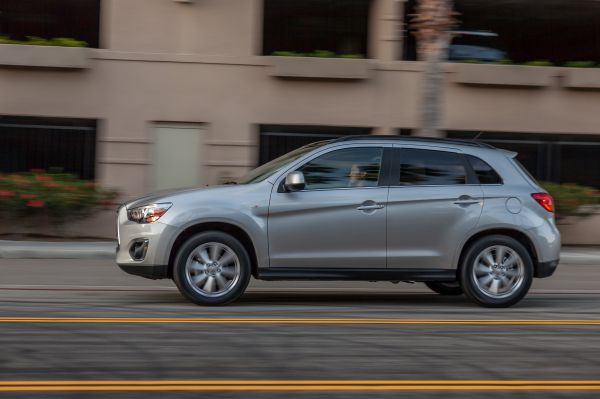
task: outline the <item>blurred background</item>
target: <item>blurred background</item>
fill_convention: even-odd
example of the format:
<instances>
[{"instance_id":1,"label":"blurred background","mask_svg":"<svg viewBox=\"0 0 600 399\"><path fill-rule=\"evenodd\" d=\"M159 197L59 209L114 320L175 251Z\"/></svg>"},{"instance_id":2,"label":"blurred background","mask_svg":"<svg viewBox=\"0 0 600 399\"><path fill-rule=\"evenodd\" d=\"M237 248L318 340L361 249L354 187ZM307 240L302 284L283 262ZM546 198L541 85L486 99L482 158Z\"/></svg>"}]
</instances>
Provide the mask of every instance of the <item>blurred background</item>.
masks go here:
<instances>
[{"instance_id":1,"label":"blurred background","mask_svg":"<svg viewBox=\"0 0 600 399\"><path fill-rule=\"evenodd\" d=\"M37 235L88 238L114 238L114 203L162 189L218 184L241 176L254 167L310 142L347 135L432 135L455 138L474 138L519 153L519 160L553 194L558 204L558 216L565 244L600 245L598 197L600 183L600 2L592 0L405 1L389 0L1 0L0 5L0 213L9 222L0 227L0 239ZM422 43L447 38L433 60ZM434 104L433 129L426 129L428 104ZM453 5L455 13L436 15L440 3Z\"/></svg>"},{"instance_id":2,"label":"blurred background","mask_svg":"<svg viewBox=\"0 0 600 399\"><path fill-rule=\"evenodd\" d=\"M255 398L315 398L414 398L453 398L480 397L484 389L486 398L524 397L524 385L490 385L534 380L541 386L527 390L527 398L598 398L600 361L600 99L600 0L0 0L0 395L10 391L10 398L107 398L106 381L140 384L125 390L120 384L109 397L144 398L198 398L198 390L211 390L210 398L246 397L255 386L235 385L237 377L249 382L305 380L342 382L334 391L321 385L300 392L289 389L253 391ZM439 296L421 284L292 281L271 283L253 280L243 298L227 307L198 307L186 301L169 280L155 281L125 274L114 264L116 205L153 191L220 184L237 179L256 167L304 144L342 136L368 134L476 139L511 151L555 198L563 244L560 267L551 279L536 279L526 300L512 309L475 308L464 296ZM228 385L216 392L208 385L186 393L190 386L161 387L167 379L181 382L218 380ZM354 384L372 378L406 384L397 390L358 390ZM487 381L488 387L438 385L466 380ZM64 387L46 384L76 379ZM383 322L362 324L369 317ZM144 318L163 320L148 325ZM284 322L298 317L298 325Z\"/></svg>"}]
</instances>

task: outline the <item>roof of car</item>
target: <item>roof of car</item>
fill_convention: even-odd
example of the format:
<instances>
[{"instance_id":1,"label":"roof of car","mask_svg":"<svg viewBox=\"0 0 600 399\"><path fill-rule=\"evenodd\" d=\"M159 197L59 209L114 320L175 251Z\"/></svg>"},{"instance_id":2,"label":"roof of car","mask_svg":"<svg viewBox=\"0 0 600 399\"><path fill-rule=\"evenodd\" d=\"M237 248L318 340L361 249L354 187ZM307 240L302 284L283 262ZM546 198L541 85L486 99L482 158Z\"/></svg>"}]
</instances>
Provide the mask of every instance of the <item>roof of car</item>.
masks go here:
<instances>
[{"instance_id":1,"label":"roof of car","mask_svg":"<svg viewBox=\"0 0 600 399\"><path fill-rule=\"evenodd\" d=\"M376 135L357 135L353 136L346 136L335 139L331 141L333 143L359 141L383 141L406 142L414 142L433 143L468 146L487 148L491 148L496 149L492 145L475 140L469 139L460 139L438 138L430 137L408 136L377 135Z\"/></svg>"}]
</instances>

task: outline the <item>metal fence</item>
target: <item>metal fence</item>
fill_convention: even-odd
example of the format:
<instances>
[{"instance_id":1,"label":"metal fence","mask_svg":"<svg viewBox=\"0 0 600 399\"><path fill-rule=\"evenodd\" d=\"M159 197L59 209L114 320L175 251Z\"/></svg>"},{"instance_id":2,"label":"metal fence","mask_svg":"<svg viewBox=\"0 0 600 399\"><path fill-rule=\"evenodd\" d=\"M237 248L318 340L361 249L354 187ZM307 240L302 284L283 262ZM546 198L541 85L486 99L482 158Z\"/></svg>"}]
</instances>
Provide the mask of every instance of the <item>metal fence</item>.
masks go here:
<instances>
[{"instance_id":1,"label":"metal fence","mask_svg":"<svg viewBox=\"0 0 600 399\"><path fill-rule=\"evenodd\" d=\"M349 135L363 135L370 134L372 128L356 127L340 127L318 126L297 126L275 125L260 125L259 165L261 165L297 148L313 142L332 139Z\"/></svg>"},{"instance_id":2,"label":"metal fence","mask_svg":"<svg viewBox=\"0 0 600 399\"><path fill-rule=\"evenodd\" d=\"M19 117L0 117L0 172L20 172L38 169L62 171L72 173L83 179L95 179L96 128L96 120L41 118Z\"/></svg>"}]
</instances>

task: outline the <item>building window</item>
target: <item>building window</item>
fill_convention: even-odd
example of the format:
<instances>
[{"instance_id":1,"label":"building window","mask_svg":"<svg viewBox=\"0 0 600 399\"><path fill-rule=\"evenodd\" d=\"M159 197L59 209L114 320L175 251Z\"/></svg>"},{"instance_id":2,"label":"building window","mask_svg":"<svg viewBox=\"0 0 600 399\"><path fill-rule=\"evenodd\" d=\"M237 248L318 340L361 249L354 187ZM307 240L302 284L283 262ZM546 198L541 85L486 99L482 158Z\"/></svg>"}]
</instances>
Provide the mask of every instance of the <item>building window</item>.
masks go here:
<instances>
[{"instance_id":1,"label":"building window","mask_svg":"<svg viewBox=\"0 0 600 399\"><path fill-rule=\"evenodd\" d=\"M549 134L484 132L477 139L488 143L496 147L513 151L518 153L517 158L536 179L561 183L575 183L593 187L600 188L600 139L600 135ZM450 131L447 137L456 138L473 138L480 132Z\"/></svg>"},{"instance_id":2,"label":"building window","mask_svg":"<svg viewBox=\"0 0 600 399\"><path fill-rule=\"evenodd\" d=\"M555 65L564 65L574 61L587 61L591 63L600 63L600 2L593 0L578 0L502 1L454 0L454 7L460 24L456 29L462 33L454 38L449 49L449 60L460 61L503 62L524 63L535 61L549 61ZM415 41L414 35L407 31L405 34L404 59L411 60L416 59ZM405 21L409 22L409 15L414 13L415 0L409 0L406 5Z\"/></svg>"},{"instance_id":3,"label":"building window","mask_svg":"<svg viewBox=\"0 0 600 399\"><path fill-rule=\"evenodd\" d=\"M350 135L367 135L371 133L371 128L354 127L344 127L293 125L260 125L259 165L261 165L304 145L319 141L328 140Z\"/></svg>"},{"instance_id":4,"label":"building window","mask_svg":"<svg viewBox=\"0 0 600 399\"><path fill-rule=\"evenodd\" d=\"M98 47L100 18L100 0L1 0L0 5L0 36L4 36L13 40L26 41L30 37L37 37L46 39L61 38L68 38L86 42L88 47Z\"/></svg>"},{"instance_id":5,"label":"building window","mask_svg":"<svg viewBox=\"0 0 600 399\"><path fill-rule=\"evenodd\" d=\"M40 169L72 173L83 179L95 179L95 162L96 120L21 117L0 116L0 172L22 172L34 169Z\"/></svg>"},{"instance_id":6,"label":"building window","mask_svg":"<svg viewBox=\"0 0 600 399\"><path fill-rule=\"evenodd\" d=\"M359 58L366 58L367 50L370 0L264 0L264 9L263 55L300 55L304 54L315 56L351 56Z\"/></svg>"}]
</instances>

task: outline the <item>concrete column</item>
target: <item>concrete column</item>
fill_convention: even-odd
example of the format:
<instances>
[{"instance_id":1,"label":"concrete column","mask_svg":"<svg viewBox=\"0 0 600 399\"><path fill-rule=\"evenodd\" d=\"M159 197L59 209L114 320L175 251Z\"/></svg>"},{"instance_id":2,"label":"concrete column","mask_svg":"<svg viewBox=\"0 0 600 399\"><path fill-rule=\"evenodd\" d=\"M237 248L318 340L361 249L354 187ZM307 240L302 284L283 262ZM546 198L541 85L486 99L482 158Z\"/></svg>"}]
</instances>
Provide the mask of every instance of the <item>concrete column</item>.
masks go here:
<instances>
[{"instance_id":1,"label":"concrete column","mask_svg":"<svg viewBox=\"0 0 600 399\"><path fill-rule=\"evenodd\" d=\"M403 11L404 0L372 0L369 24L369 36L368 40L369 48L369 53L367 57L387 61L391 61L400 59L402 47Z\"/></svg>"}]
</instances>

